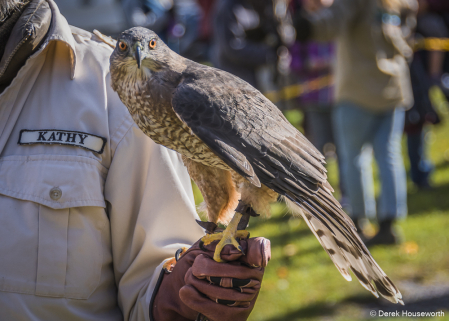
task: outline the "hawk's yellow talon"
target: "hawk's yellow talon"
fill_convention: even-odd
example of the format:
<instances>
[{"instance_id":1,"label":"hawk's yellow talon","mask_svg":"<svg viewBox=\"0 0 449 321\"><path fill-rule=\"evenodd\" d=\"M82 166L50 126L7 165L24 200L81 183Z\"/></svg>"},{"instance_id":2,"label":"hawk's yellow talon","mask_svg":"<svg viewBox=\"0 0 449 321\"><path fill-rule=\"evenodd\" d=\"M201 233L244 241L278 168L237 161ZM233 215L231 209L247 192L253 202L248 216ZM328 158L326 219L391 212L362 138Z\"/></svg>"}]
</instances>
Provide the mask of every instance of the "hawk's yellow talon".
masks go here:
<instances>
[{"instance_id":1,"label":"hawk's yellow talon","mask_svg":"<svg viewBox=\"0 0 449 321\"><path fill-rule=\"evenodd\" d=\"M237 230L238 224L243 214L236 212L230 223L224 231L220 233L210 234L205 236L200 240L206 245L210 244L213 242L219 240L214 253L214 260L217 262L224 262L220 256L222 250L226 245L230 244L236 247L239 251L243 251L240 245L235 238L249 238L249 232L245 230Z\"/></svg>"},{"instance_id":2,"label":"hawk's yellow talon","mask_svg":"<svg viewBox=\"0 0 449 321\"><path fill-rule=\"evenodd\" d=\"M217 241L222 239L222 234L224 233L216 233L214 234L208 234L201 239L204 244L204 245L208 245L215 241Z\"/></svg>"},{"instance_id":3,"label":"hawk's yellow talon","mask_svg":"<svg viewBox=\"0 0 449 321\"><path fill-rule=\"evenodd\" d=\"M234 244L234 248L235 247L240 251L242 251L241 248L240 244L239 244L235 238L231 238L231 242L233 246Z\"/></svg>"},{"instance_id":4,"label":"hawk's yellow talon","mask_svg":"<svg viewBox=\"0 0 449 321\"><path fill-rule=\"evenodd\" d=\"M248 239L250 234L250 232L246 230L238 230L236 233L235 237L237 238L244 239Z\"/></svg>"}]
</instances>

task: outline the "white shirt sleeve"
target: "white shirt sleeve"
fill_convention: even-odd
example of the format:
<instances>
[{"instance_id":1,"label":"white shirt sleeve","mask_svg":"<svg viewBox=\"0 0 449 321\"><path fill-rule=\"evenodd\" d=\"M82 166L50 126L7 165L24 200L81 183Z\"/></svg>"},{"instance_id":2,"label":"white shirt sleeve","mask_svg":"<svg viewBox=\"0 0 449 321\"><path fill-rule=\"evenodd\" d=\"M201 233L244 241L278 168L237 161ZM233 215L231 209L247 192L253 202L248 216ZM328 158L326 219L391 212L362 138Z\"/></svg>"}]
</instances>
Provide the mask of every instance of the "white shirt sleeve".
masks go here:
<instances>
[{"instance_id":1,"label":"white shirt sleeve","mask_svg":"<svg viewBox=\"0 0 449 321\"><path fill-rule=\"evenodd\" d=\"M132 125L117 145L105 185L105 195L111 228L112 252L115 278L118 289L118 301L125 320L141 321L149 319L149 303L164 260L175 255L176 250L183 246L189 246L205 234L195 221L198 217L196 213L190 179L186 169L177 153L153 142L136 125Z\"/></svg>"}]
</instances>

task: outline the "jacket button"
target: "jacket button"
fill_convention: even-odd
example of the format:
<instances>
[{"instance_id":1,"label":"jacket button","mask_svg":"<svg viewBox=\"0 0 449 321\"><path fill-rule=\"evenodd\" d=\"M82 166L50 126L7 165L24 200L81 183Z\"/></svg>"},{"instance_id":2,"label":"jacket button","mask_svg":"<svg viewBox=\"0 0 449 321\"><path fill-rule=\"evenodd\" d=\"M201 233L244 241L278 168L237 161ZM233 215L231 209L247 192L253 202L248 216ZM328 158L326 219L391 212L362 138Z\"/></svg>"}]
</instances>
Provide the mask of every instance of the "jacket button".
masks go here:
<instances>
[{"instance_id":1,"label":"jacket button","mask_svg":"<svg viewBox=\"0 0 449 321\"><path fill-rule=\"evenodd\" d=\"M49 194L50 194L51 199L56 200L60 199L61 195L62 197L62 192L60 188L56 187L55 187L51 189Z\"/></svg>"}]
</instances>

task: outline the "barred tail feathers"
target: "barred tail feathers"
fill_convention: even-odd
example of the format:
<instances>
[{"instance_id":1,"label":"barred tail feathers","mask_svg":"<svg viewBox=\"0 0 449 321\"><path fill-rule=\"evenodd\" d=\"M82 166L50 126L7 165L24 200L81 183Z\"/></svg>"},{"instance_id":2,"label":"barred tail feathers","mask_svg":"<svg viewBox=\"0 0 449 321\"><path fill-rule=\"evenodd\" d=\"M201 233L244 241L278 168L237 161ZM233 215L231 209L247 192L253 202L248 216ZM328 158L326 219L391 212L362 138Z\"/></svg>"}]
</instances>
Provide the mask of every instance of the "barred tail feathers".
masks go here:
<instances>
[{"instance_id":1,"label":"barred tail feathers","mask_svg":"<svg viewBox=\"0 0 449 321\"><path fill-rule=\"evenodd\" d=\"M343 211L337 215L325 209L331 210L326 204L321 204L319 200L315 197L301 203L297 203L284 196L287 205L293 214L297 214L301 215L309 227L344 278L348 281L352 280L351 276L349 272L351 270L362 286L369 291L376 297L382 296L391 302L403 304L401 293L375 261L366 247L360 239L353 225L341 224L341 216L343 215L349 219Z\"/></svg>"}]
</instances>

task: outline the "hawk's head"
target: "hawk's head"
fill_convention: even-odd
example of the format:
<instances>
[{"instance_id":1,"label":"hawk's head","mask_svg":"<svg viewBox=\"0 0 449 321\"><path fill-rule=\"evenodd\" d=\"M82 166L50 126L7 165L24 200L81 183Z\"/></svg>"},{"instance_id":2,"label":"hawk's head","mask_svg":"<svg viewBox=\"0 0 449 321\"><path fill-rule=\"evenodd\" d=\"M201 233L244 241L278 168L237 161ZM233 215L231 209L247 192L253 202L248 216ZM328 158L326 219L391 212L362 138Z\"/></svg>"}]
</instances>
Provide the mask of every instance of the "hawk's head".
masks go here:
<instances>
[{"instance_id":1,"label":"hawk's head","mask_svg":"<svg viewBox=\"0 0 449 321\"><path fill-rule=\"evenodd\" d=\"M111 68L111 72L117 72L124 75L143 76L151 75L152 72L156 72L168 67L171 57L173 53L154 32L148 29L140 27L135 27L122 32L119 36L115 49L110 58Z\"/></svg>"}]
</instances>

